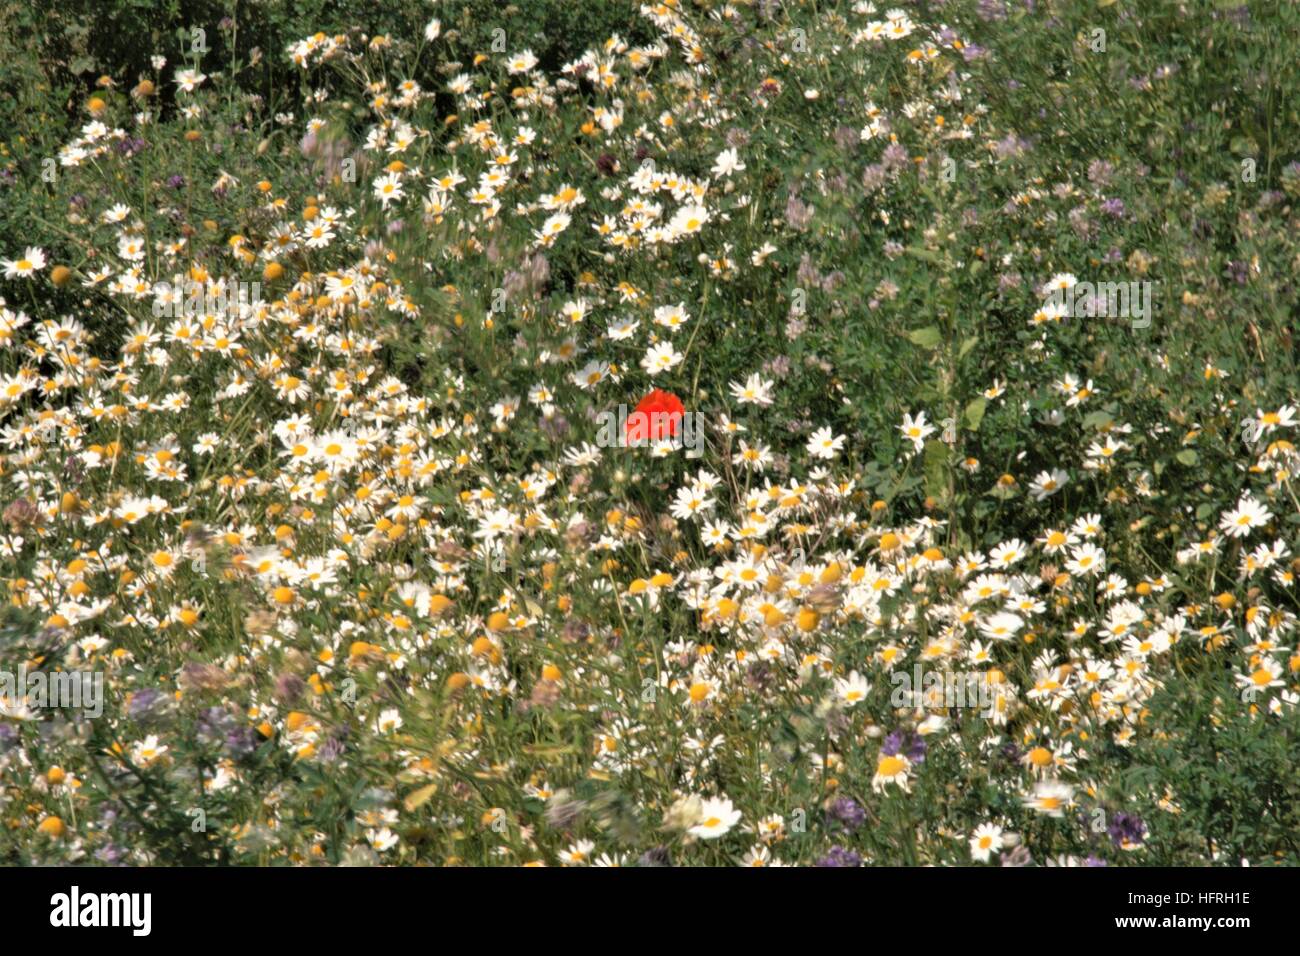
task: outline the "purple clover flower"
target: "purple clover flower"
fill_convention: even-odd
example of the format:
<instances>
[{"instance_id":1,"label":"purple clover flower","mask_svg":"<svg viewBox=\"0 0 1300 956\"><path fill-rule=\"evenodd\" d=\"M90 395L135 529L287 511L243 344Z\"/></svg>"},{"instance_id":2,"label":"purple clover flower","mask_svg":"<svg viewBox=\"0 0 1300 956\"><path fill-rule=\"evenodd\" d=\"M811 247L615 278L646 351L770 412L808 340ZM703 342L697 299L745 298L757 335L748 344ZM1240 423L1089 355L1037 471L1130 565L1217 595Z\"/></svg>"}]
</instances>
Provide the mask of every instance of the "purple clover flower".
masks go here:
<instances>
[{"instance_id":1,"label":"purple clover flower","mask_svg":"<svg viewBox=\"0 0 1300 956\"><path fill-rule=\"evenodd\" d=\"M816 862L816 867L858 867L862 865L862 859L860 854L835 844L826 855Z\"/></svg>"},{"instance_id":2,"label":"purple clover flower","mask_svg":"<svg viewBox=\"0 0 1300 956\"><path fill-rule=\"evenodd\" d=\"M866 820L866 812L856 801L849 797L842 797L835 800L827 811L828 820L833 823L837 823L850 832L857 830Z\"/></svg>"}]
</instances>

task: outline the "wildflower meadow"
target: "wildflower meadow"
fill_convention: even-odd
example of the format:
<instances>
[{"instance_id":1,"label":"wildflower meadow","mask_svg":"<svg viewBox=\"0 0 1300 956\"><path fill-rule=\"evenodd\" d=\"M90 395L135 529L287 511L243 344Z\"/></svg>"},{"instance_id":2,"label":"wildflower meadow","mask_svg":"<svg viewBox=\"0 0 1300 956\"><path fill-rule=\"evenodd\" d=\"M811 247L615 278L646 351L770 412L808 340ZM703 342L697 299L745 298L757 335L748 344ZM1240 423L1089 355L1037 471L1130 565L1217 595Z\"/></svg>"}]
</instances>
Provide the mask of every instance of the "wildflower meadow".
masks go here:
<instances>
[{"instance_id":1,"label":"wildflower meadow","mask_svg":"<svg viewBox=\"0 0 1300 956\"><path fill-rule=\"evenodd\" d=\"M0 2L0 595L0 863L11 865L856 866L1260 866L1300 864L1300 451L1300 374L1300 4L1209 0L665 0L661 2L161 3L52 1L49 11Z\"/></svg>"}]
</instances>

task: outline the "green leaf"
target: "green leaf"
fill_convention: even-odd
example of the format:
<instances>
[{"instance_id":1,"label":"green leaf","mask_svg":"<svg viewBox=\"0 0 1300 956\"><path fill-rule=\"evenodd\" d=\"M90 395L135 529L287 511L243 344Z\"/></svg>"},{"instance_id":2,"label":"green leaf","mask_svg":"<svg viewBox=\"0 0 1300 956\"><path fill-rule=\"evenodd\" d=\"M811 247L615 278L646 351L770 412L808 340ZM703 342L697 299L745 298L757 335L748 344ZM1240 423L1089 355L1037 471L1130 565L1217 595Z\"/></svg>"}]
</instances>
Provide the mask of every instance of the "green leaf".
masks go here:
<instances>
[{"instance_id":1,"label":"green leaf","mask_svg":"<svg viewBox=\"0 0 1300 956\"><path fill-rule=\"evenodd\" d=\"M1198 461L1198 453L1193 449L1182 449L1175 455L1175 459L1180 463L1186 466L1194 466Z\"/></svg>"},{"instance_id":2,"label":"green leaf","mask_svg":"<svg viewBox=\"0 0 1300 956\"><path fill-rule=\"evenodd\" d=\"M1084 428L1100 429L1110 424L1114 421L1114 417L1109 413L1103 410L1097 410L1084 417L1083 424Z\"/></svg>"},{"instance_id":3,"label":"green leaf","mask_svg":"<svg viewBox=\"0 0 1300 956\"><path fill-rule=\"evenodd\" d=\"M939 498L946 494L948 461L949 450L946 444L934 437L925 442L923 457L923 468L925 476L925 489L928 496Z\"/></svg>"},{"instance_id":4,"label":"green leaf","mask_svg":"<svg viewBox=\"0 0 1300 956\"><path fill-rule=\"evenodd\" d=\"M908 332L908 338L912 343L923 348L936 348L942 340L941 332L935 325Z\"/></svg>"},{"instance_id":5,"label":"green leaf","mask_svg":"<svg viewBox=\"0 0 1300 956\"><path fill-rule=\"evenodd\" d=\"M968 403L964 411L964 417L966 424L966 428L971 431L978 431L985 413L987 405L987 401L982 397L977 397Z\"/></svg>"}]
</instances>

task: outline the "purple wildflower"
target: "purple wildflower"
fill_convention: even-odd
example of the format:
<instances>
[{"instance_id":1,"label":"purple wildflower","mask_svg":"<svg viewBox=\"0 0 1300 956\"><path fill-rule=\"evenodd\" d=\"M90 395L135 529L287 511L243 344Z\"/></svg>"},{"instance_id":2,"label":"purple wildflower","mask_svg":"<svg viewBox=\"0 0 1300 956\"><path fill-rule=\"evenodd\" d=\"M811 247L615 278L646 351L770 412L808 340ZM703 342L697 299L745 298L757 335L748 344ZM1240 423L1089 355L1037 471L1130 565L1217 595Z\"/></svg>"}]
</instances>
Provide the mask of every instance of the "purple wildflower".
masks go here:
<instances>
[{"instance_id":1,"label":"purple wildflower","mask_svg":"<svg viewBox=\"0 0 1300 956\"><path fill-rule=\"evenodd\" d=\"M866 811L855 801L849 797L842 797L835 800L827 810L827 816L829 821L840 825L850 832L856 831L866 820Z\"/></svg>"},{"instance_id":2,"label":"purple wildflower","mask_svg":"<svg viewBox=\"0 0 1300 956\"><path fill-rule=\"evenodd\" d=\"M817 867L858 867L862 865L862 857L854 851L836 845L832 847L826 855L816 862Z\"/></svg>"}]
</instances>

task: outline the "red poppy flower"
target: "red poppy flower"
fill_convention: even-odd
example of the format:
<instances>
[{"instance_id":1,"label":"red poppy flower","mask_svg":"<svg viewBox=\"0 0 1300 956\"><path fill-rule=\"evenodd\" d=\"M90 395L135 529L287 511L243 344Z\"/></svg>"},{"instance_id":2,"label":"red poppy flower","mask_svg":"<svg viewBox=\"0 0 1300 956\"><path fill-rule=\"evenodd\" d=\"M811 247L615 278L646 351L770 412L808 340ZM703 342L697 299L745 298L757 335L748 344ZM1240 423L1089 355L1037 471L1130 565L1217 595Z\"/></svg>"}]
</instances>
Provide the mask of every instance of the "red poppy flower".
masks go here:
<instances>
[{"instance_id":1,"label":"red poppy flower","mask_svg":"<svg viewBox=\"0 0 1300 956\"><path fill-rule=\"evenodd\" d=\"M682 402L675 395L659 389L655 389L639 401L632 413L628 415L625 426L625 439L629 444L646 440L658 440L671 436L676 436L685 410Z\"/></svg>"}]
</instances>

